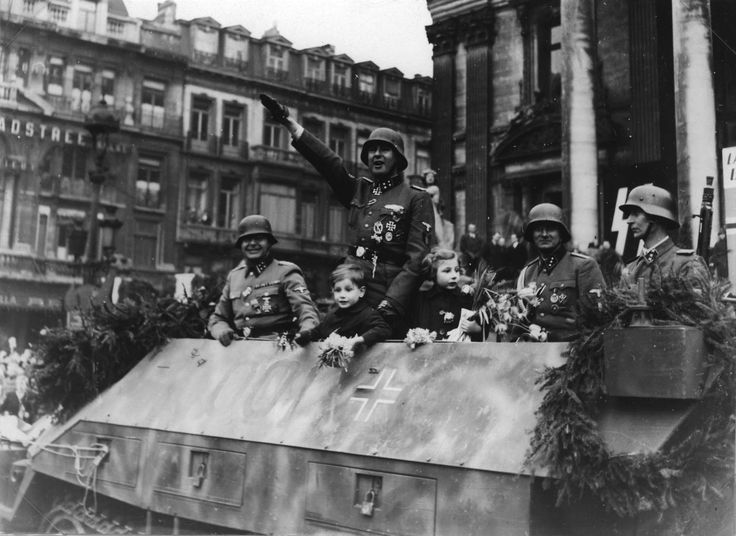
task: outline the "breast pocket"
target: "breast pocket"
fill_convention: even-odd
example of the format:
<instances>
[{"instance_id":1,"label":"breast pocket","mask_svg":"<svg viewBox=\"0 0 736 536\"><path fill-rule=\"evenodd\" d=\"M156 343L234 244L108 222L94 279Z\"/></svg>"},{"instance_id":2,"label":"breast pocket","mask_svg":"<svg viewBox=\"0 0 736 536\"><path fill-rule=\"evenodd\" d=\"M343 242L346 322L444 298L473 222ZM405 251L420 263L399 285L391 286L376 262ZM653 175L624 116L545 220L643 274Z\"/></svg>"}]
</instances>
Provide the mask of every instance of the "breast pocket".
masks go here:
<instances>
[{"instance_id":1,"label":"breast pocket","mask_svg":"<svg viewBox=\"0 0 736 536\"><path fill-rule=\"evenodd\" d=\"M577 282L573 279L568 280L562 280L549 284L549 301L552 312L567 311L573 310L576 307L578 295Z\"/></svg>"},{"instance_id":2,"label":"breast pocket","mask_svg":"<svg viewBox=\"0 0 736 536\"><path fill-rule=\"evenodd\" d=\"M271 285L258 290L255 294L251 303L256 308L258 313L263 314L271 314L284 313L290 309L287 299L280 289L280 285Z\"/></svg>"},{"instance_id":3,"label":"breast pocket","mask_svg":"<svg viewBox=\"0 0 736 536\"><path fill-rule=\"evenodd\" d=\"M377 220L374 225L374 231L382 237L382 241L388 244L405 241L408 233L408 218L405 212L401 213L389 209L383 208L380 212Z\"/></svg>"}]
</instances>

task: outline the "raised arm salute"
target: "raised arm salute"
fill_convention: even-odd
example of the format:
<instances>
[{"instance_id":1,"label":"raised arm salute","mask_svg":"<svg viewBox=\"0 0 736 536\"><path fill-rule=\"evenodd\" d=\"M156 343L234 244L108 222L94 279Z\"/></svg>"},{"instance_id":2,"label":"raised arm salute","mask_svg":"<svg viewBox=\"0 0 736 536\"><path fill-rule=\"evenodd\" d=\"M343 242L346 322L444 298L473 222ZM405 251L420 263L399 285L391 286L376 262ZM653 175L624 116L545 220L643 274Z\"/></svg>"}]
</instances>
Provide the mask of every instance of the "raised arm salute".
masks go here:
<instances>
[{"instance_id":1,"label":"raised arm salute","mask_svg":"<svg viewBox=\"0 0 736 536\"><path fill-rule=\"evenodd\" d=\"M420 266L434 239L433 226L434 217L431 198L424 189L408 185L404 179L403 172L407 165L402 137L390 128L378 128L373 131L361 150L361 160L369 169L369 177L355 177L346 170L340 157L290 117L287 108L266 95L261 95L261 101L271 114L274 120L286 126L292 136L292 144L316 169L328 182L340 203L349 210L349 226L357 231L356 242L348 249L347 262L358 264L366 275L366 301L393 323L395 335L401 334L403 327L397 320L404 317L409 301L420 283Z\"/></svg>"}]
</instances>

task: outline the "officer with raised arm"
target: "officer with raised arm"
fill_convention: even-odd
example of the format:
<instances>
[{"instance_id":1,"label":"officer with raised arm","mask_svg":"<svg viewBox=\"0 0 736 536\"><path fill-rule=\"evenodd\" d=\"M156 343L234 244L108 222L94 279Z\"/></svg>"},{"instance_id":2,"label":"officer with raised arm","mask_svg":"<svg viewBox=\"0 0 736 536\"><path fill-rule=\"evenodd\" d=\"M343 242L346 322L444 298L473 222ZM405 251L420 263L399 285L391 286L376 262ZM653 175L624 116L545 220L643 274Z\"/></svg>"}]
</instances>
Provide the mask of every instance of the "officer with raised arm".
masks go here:
<instances>
[{"instance_id":1,"label":"officer with raised arm","mask_svg":"<svg viewBox=\"0 0 736 536\"><path fill-rule=\"evenodd\" d=\"M346 262L357 264L366 274L366 301L380 312L394 327L394 336L403 336L401 320L405 315L411 298L421 282L420 273L421 262L435 240L433 229L434 216L431 197L423 188L407 185L402 172L407 168L402 137L390 128L376 128L362 147L360 159L369 169L370 178L353 176L346 170L340 157L290 117L288 109L266 95L261 95L261 101L271 114L274 120L286 126L292 136L292 144L317 170L328 182L340 203L349 210L349 226L357 231L356 241L349 249Z\"/></svg>"},{"instance_id":2,"label":"officer with raised arm","mask_svg":"<svg viewBox=\"0 0 736 536\"><path fill-rule=\"evenodd\" d=\"M673 197L667 190L650 183L632 188L627 198L626 203L620 206L633 237L641 241L643 246L640 255L625 266L622 273L621 286L635 286L639 278L643 278L647 286L661 286L662 280L668 278L677 278L689 280L696 288L705 288L709 277L708 269L702 257L696 255L693 249L679 249L670 237L668 231L679 228L680 225L675 214L675 206Z\"/></svg>"},{"instance_id":3,"label":"officer with raised arm","mask_svg":"<svg viewBox=\"0 0 736 536\"><path fill-rule=\"evenodd\" d=\"M561 208L551 203L543 203L535 206L530 210L526 227L524 231L524 238L533 244L538 256L523 267L518 277L517 288L520 290L535 282L538 291L539 305L535 308L533 321L548 331L550 341L555 342L572 340L580 331L581 315L596 310L601 291L605 286L604 279L596 260L589 256L567 250L565 244L570 241L571 235L564 221Z\"/></svg>"},{"instance_id":4,"label":"officer with raised arm","mask_svg":"<svg viewBox=\"0 0 736 536\"><path fill-rule=\"evenodd\" d=\"M301 269L293 263L274 259L271 253L272 246L277 242L268 219L261 215L249 215L242 219L238 226L239 235L235 244L242 250L244 260L229 273L220 298L208 323L208 328L212 336L227 347L236 336L246 338L276 338L284 332L309 330L318 324L318 313L306 285Z\"/></svg>"}]
</instances>

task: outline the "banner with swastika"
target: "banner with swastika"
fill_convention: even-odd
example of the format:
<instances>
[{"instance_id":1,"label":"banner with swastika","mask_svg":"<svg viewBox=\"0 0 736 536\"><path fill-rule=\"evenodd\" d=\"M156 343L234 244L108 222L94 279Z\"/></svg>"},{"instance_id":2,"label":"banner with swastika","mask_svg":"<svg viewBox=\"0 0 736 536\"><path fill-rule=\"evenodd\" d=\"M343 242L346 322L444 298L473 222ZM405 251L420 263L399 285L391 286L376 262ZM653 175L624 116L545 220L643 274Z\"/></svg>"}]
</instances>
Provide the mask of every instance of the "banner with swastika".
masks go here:
<instances>
[{"instance_id":1,"label":"banner with swastika","mask_svg":"<svg viewBox=\"0 0 736 536\"><path fill-rule=\"evenodd\" d=\"M723 184L723 188L726 189L736 188L736 147L727 147L722 149Z\"/></svg>"}]
</instances>

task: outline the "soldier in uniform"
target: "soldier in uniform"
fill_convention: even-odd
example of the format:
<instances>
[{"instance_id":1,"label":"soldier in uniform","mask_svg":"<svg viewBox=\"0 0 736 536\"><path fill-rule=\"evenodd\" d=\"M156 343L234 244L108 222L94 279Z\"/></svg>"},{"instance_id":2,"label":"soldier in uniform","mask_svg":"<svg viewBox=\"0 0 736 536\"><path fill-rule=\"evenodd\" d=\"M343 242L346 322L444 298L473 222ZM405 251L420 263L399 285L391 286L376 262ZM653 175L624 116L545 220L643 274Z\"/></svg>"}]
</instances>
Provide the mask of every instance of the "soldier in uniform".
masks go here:
<instances>
[{"instance_id":1,"label":"soldier in uniform","mask_svg":"<svg viewBox=\"0 0 736 536\"><path fill-rule=\"evenodd\" d=\"M564 221L561 208L551 203L543 203L531 208L523 237L533 244L539 255L523 267L516 282L519 290L535 282L537 287L540 304L535 308L533 321L548 331L548 340L554 342L573 340L579 332L581 315L587 311L596 311L601 290L605 287L604 279L597 262L589 256L567 250L564 244L572 238Z\"/></svg>"},{"instance_id":2,"label":"soldier in uniform","mask_svg":"<svg viewBox=\"0 0 736 536\"><path fill-rule=\"evenodd\" d=\"M705 288L710 275L704 260L691 249L678 249L667 232L680 226L675 214L673 198L668 191L650 183L633 188L629 194L625 203L618 208L623 211L633 237L642 241L643 247L639 256L625 266L622 273L621 286L628 287L636 285L639 278L643 278L647 286L660 286L664 278L682 278L691 281L696 288Z\"/></svg>"},{"instance_id":3,"label":"soldier in uniform","mask_svg":"<svg viewBox=\"0 0 736 536\"><path fill-rule=\"evenodd\" d=\"M407 167L402 138L397 132L387 128L376 128L363 146L360 157L362 162L369 167L371 178L355 177L346 170L340 157L290 117L287 109L266 95L261 95L262 102L274 119L287 127L292 136L292 144L317 170L328 182L340 203L349 210L349 226L357 232L356 242L349 249L346 263L357 264L366 274L366 301L380 312L394 327L394 336L403 336L403 326L398 321L405 316L411 298L416 292L421 281L420 273L422 260L435 240L433 229L434 216L431 196L423 188L406 185L402 171Z\"/></svg>"},{"instance_id":4,"label":"soldier in uniform","mask_svg":"<svg viewBox=\"0 0 736 536\"><path fill-rule=\"evenodd\" d=\"M301 331L311 329L318 324L318 313L307 288L300 268L293 263L276 260L271 256L271 248L277 241L273 235L270 223L263 215L249 215L242 219L238 227L239 234L236 244L242 251L244 260L229 273L220 298L208 323L208 328L212 336L227 347L236 335L246 338L275 338L281 333L294 329Z\"/></svg>"}]
</instances>

